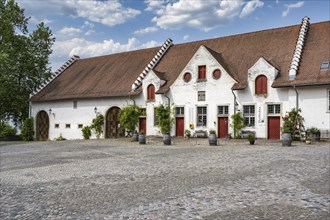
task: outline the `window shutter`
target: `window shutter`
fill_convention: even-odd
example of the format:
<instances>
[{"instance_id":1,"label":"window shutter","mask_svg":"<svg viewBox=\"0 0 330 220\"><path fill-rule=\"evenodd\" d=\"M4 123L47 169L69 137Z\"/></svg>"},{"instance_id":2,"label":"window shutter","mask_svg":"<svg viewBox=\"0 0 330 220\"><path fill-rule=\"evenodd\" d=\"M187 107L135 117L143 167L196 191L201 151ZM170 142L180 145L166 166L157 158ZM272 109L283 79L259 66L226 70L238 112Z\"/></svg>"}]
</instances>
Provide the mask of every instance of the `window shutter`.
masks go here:
<instances>
[{"instance_id":1,"label":"window shutter","mask_svg":"<svg viewBox=\"0 0 330 220\"><path fill-rule=\"evenodd\" d=\"M150 84L147 89L147 99L150 100L154 100L155 98L155 88L153 84Z\"/></svg>"},{"instance_id":2,"label":"window shutter","mask_svg":"<svg viewBox=\"0 0 330 220\"><path fill-rule=\"evenodd\" d=\"M263 75L261 75L257 77L255 83L255 94L267 94L267 77Z\"/></svg>"},{"instance_id":3,"label":"window shutter","mask_svg":"<svg viewBox=\"0 0 330 220\"><path fill-rule=\"evenodd\" d=\"M206 66L199 66L198 69L199 69L198 78L201 79L206 79Z\"/></svg>"}]
</instances>

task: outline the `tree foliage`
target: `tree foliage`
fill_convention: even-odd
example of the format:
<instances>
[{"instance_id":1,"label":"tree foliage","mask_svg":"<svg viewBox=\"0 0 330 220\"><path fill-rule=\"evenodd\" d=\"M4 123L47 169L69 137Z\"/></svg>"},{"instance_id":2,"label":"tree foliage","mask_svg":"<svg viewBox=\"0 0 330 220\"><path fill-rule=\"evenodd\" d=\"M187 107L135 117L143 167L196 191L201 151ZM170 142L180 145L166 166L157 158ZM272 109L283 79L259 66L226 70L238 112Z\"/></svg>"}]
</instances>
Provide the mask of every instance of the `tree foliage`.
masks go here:
<instances>
[{"instance_id":1,"label":"tree foliage","mask_svg":"<svg viewBox=\"0 0 330 220\"><path fill-rule=\"evenodd\" d=\"M26 118L23 124L22 131L21 135L24 141L33 141L34 133L34 123L33 118Z\"/></svg>"},{"instance_id":2,"label":"tree foliage","mask_svg":"<svg viewBox=\"0 0 330 220\"><path fill-rule=\"evenodd\" d=\"M239 133L241 129L245 127L244 122L244 118L240 112L238 112L236 113L231 116L232 120L231 127L233 128L234 132L234 138L240 138L240 134Z\"/></svg>"},{"instance_id":3,"label":"tree foliage","mask_svg":"<svg viewBox=\"0 0 330 220\"><path fill-rule=\"evenodd\" d=\"M14 0L0 0L0 103L0 119L11 119L17 124L21 124L28 115L28 110L29 106L28 102L30 93L34 91L41 83L51 75L51 71L49 65L49 56L52 52L51 48L55 40L50 29L42 23L38 24L35 30L30 34L27 27L29 18L25 18L24 9L20 8Z\"/></svg>"},{"instance_id":4,"label":"tree foliage","mask_svg":"<svg viewBox=\"0 0 330 220\"><path fill-rule=\"evenodd\" d=\"M129 105L121 109L119 118L121 127L124 129L125 129L130 133L134 132L138 123L139 119L140 115L141 117L142 112L140 107L136 105Z\"/></svg>"},{"instance_id":5,"label":"tree foliage","mask_svg":"<svg viewBox=\"0 0 330 220\"><path fill-rule=\"evenodd\" d=\"M171 127L171 126L174 122L174 120L171 116L171 110L169 106L159 105L161 106L156 107L156 114L159 124L160 129L162 134L166 134L170 133Z\"/></svg>"},{"instance_id":6,"label":"tree foliage","mask_svg":"<svg viewBox=\"0 0 330 220\"><path fill-rule=\"evenodd\" d=\"M96 117L96 118L93 119L92 122L91 128L94 130L97 137L97 139L99 139L101 134L103 133L104 121L104 117L103 115L98 113Z\"/></svg>"}]
</instances>

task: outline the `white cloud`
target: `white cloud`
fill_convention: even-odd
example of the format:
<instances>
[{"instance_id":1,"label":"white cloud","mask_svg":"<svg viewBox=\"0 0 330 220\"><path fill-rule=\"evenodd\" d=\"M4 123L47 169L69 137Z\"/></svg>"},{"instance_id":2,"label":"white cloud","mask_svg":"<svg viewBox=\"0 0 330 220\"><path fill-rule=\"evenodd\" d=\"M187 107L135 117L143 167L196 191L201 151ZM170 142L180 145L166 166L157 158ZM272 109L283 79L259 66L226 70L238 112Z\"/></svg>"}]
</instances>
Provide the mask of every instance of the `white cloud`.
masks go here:
<instances>
[{"instance_id":1,"label":"white cloud","mask_svg":"<svg viewBox=\"0 0 330 220\"><path fill-rule=\"evenodd\" d=\"M289 13L291 9L295 8L299 8L303 7L304 3L305 2L302 1L298 2L294 4L285 4L286 10L282 12L282 17L284 17L288 16Z\"/></svg>"},{"instance_id":2,"label":"white cloud","mask_svg":"<svg viewBox=\"0 0 330 220\"><path fill-rule=\"evenodd\" d=\"M189 35L185 35L183 38L183 40L187 40L190 36Z\"/></svg>"},{"instance_id":3,"label":"white cloud","mask_svg":"<svg viewBox=\"0 0 330 220\"><path fill-rule=\"evenodd\" d=\"M145 3L147 4L147 8L144 10L149 11L153 11L157 10L162 7L163 7L163 6L165 2L164 0L146 0Z\"/></svg>"},{"instance_id":4,"label":"white cloud","mask_svg":"<svg viewBox=\"0 0 330 220\"><path fill-rule=\"evenodd\" d=\"M259 0L255 0L245 3L244 0L211 0L213 1L197 0L192 1L184 0L180 0L176 2L170 1L152 6L152 1L147 1L149 4L147 10L152 10L157 15L152 20L159 27L165 29L180 29L186 27L195 28L204 31L208 31L225 24L240 16L242 18L254 12L258 7L262 7L264 3Z\"/></svg>"},{"instance_id":5,"label":"white cloud","mask_svg":"<svg viewBox=\"0 0 330 220\"><path fill-rule=\"evenodd\" d=\"M75 36L79 35L82 31L81 29L72 27L66 27L62 28L62 29L58 31L56 35L59 36L64 36L62 35L69 37Z\"/></svg>"},{"instance_id":6,"label":"white cloud","mask_svg":"<svg viewBox=\"0 0 330 220\"><path fill-rule=\"evenodd\" d=\"M67 58L74 55L78 55L82 57L91 57L128 51L159 46L163 43L154 41L150 41L143 44L140 43L136 38L132 38L128 39L127 43L122 44L111 39L105 40L103 42L89 41L83 38L72 38L72 39L60 41L55 42L53 49L53 53L52 55L53 59L57 59L61 57L64 59L63 64Z\"/></svg>"},{"instance_id":7,"label":"white cloud","mask_svg":"<svg viewBox=\"0 0 330 220\"><path fill-rule=\"evenodd\" d=\"M129 8L125 8L118 0L104 1L91 1L80 0L60 1L56 0L38 1L37 5L35 1L30 1L18 0L18 2L28 13L33 14L41 14L46 15L55 14L57 15L62 14L74 17L81 17L89 20L90 21L100 23L105 25L112 26L119 24L125 23L126 21L135 17L142 12L135 9Z\"/></svg>"},{"instance_id":8,"label":"white cloud","mask_svg":"<svg viewBox=\"0 0 330 220\"><path fill-rule=\"evenodd\" d=\"M42 22L47 25L48 24L53 22L53 20L43 19L40 20L33 16L31 16L29 20L31 23L38 24Z\"/></svg>"},{"instance_id":9,"label":"white cloud","mask_svg":"<svg viewBox=\"0 0 330 220\"><path fill-rule=\"evenodd\" d=\"M89 30L88 31L84 33L84 35L89 36L95 33L95 31L91 29Z\"/></svg>"},{"instance_id":10,"label":"white cloud","mask_svg":"<svg viewBox=\"0 0 330 220\"><path fill-rule=\"evenodd\" d=\"M259 7L263 7L264 3L262 1L258 0L253 0L246 3L246 4L242 10L241 15L240 13L240 17L244 17L247 16L257 9Z\"/></svg>"},{"instance_id":11,"label":"white cloud","mask_svg":"<svg viewBox=\"0 0 330 220\"><path fill-rule=\"evenodd\" d=\"M276 4L279 4L279 0L276 0Z\"/></svg>"},{"instance_id":12,"label":"white cloud","mask_svg":"<svg viewBox=\"0 0 330 220\"><path fill-rule=\"evenodd\" d=\"M158 28L156 27L145 27L147 28L137 30L135 31L134 32L135 35L144 35L150 33L152 33L158 31Z\"/></svg>"}]
</instances>

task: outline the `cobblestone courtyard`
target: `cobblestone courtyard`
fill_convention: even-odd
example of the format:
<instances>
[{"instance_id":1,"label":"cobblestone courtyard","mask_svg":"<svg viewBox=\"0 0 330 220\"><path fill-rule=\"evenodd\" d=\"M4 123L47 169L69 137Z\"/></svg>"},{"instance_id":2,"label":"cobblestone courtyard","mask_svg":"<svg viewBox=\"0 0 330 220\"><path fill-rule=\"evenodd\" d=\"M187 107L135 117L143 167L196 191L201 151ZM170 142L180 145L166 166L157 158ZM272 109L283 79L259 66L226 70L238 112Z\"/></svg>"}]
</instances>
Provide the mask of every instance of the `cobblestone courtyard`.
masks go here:
<instances>
[{"instance_id":1,"label":"cobblestone courtyard","mask_svg":"<svg viewBox=\"0 0 330 220\"><path fill-rule=\"evenodd\" d=\"M208 146L207 139L175 139L172 146L163 146L160 139L152 139L144 146L131 142L126 138L116 140L100 140L20 143L16 144L0 143L1 174L0 219L309 219L330 219L330 143L317 143L310 145L295 142L293 147L282 147L279 141L257 140L256 145L249 145L246 140L220 141L220 146Z\"/></svg>"}]
</instances>

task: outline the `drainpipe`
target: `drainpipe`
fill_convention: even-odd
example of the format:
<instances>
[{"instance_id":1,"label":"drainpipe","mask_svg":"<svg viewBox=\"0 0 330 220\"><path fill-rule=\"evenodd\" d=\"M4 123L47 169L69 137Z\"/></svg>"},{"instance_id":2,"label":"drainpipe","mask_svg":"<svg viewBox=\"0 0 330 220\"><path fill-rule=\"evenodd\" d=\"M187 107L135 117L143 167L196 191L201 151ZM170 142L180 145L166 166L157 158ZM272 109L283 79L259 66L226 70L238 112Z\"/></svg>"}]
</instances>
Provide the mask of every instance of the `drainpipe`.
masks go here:
<instances>
[{"instance_id":1,"label":"drainpipe","mask_svg":"<svg viewBox=\"0 0 330 220\"><path fill-rule=\"evenodd\" d=\"M136 104L135 100L132 98L131 99L131 95L129 95L129 100L130 98L133 102L134 107Z\"/></svg>"},{"instance_id":2,"label":"drainpipe","mask_svg":"<svg viewBox=\"0 0 330 220\"><path fill-rule=\"evenodd\" d=\"M296 93L296 110L298 110L299 106L299 95L297 90L294 84L293 87Z\"/></svg>"},{"instance_id":3,"label":"drainpipe","mask_svg":"<svg viewBox=\"0 0 330 220\"><path fill-rule=\"evenodd\" d=\"M236 106L237 98L232 88L231 90L234 97L234 114L236 114ZM236 133L234 128L234 139L236 137Z\"/></svg>"},{"instance_id":4,"label":"drainpipe","mask_svg":"<svg viewBox=\"0 0 330 220\"><path fill-rule=\"evenodd\" d=\"M237 99L235 93L233 91L233 89L231 90L234 97L234 114L236 114L236 101Z\"/></svg>"}]
</instances>

